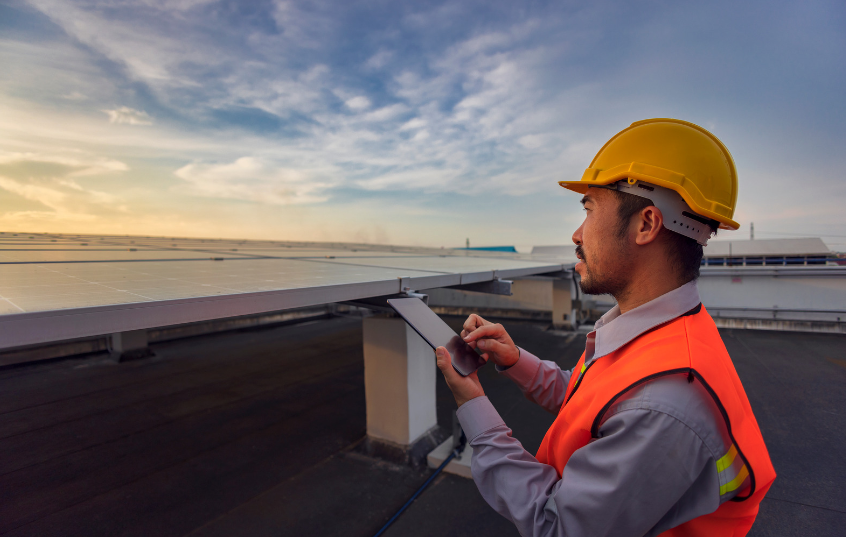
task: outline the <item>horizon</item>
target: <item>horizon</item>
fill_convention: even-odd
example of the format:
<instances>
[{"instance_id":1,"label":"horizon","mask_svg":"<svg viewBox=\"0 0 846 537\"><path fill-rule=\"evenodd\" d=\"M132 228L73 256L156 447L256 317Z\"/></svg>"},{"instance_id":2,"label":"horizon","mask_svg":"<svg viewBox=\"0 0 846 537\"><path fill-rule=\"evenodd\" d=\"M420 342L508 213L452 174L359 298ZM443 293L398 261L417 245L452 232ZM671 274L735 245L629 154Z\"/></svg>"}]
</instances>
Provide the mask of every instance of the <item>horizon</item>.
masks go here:
<instances>
[{"instance_id":1,"label":"horizon","mask_svg":"<svg viewBox=\"0 0 846 537\"><path fill-rule=\"evenodd\" d=\"M239 237L188 236L158 235L114 234L105 233L43 232L9 231L0 231L0 239L4 235L9 234L13 236L26 236L29 240L39 235L51 237L74 238L133 238L179 240L191 240L227 242L252 242L289 243L305 245L316 244L340 244L352 246L432 249L467 250L466 246L451 246L447 245L433 246L419 246L397 243L356 242L342 241L306 241L271 239L254 239ZM514 247L519 254L531 254L534 247L575 247L574 244L558 243L560 244L470 244L470 250L481 248ZM798 236L794 237L762 238L753 239L732 237L728 238L714 238L710 240L709 244L716 242L744 242L752 240L759 241L800 240L810 238L822 238L810 236ZM832 248L826 243L834 254L846 254L846 248L842 251Z\"/></svg>"}]
</instances>

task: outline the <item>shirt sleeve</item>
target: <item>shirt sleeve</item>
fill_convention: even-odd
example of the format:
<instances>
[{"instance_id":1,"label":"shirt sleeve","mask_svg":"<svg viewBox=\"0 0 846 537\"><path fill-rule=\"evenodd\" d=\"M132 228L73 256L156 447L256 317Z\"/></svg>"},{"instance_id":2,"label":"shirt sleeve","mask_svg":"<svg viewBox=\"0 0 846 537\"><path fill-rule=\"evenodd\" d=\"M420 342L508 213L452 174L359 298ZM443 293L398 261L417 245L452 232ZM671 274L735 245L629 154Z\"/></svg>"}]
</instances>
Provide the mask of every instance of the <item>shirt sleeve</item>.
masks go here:
<instances>
[{"instance_id":1,"label":"shirt sleeve","mask_svg":"<svg viewBox=\"0 0 846 537\"><path fill-rule=\"evenodd\" d=\"M552 466L541 463L524 449L485 396L468 401L458 409L458 416L473 449L471 471L481 495L496 511L514 523L522 536L638 536L655 533L716 509L719 505L718 485L715 474L708 469L715 466L712 454L695 432L674 417L662 412L645 409L626 410L609 417L600 428L599 437L573 454L560 477ZM673 513L674 506L690 492L706 496L706 501L695 502L697 510L687 509L682 518Z\"/></svg>"},{"instance_id":2,"label":"shirt sleeve","mask_svg":"<svg viewBox=\"0 0 846 537\"><path fill-rule=\"evenodd\" d=\"M557 414L563 402L572 371L561 370L555 362L542 360L525 350L521 348L518 362L507 368L496 367L498 372L514 381L529 400L541 406L549 412Z\"/></svg>"}]
</instances>

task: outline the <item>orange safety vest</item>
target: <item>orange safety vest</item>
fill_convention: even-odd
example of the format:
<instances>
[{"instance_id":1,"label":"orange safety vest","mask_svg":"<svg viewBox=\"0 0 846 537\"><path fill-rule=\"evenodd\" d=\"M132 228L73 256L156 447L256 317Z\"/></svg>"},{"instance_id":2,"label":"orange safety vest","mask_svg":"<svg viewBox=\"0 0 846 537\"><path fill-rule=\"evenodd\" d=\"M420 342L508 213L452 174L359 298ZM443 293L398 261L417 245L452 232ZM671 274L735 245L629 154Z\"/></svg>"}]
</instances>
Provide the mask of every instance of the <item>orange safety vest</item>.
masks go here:
<instances>
[{"instance_id":1,"label":"orange safety vest","mask_svg":"<svg viewBox=\"0 0 846 537\"><path fill-rule=\"evenodd\" d=\"M602 418L615 401L629 390L660 376L685 373L700 380L716 403L723 416L733 445L729 453L717 462L719 472L739 456L746 467L739 470L735 481L723 487L732 491L742 484L748 472L750 484L734 498L721 504L715 512L693 519L663 533L664 536L744 536L750 529L758 512L760 503L776 476L759 428L744 390L714 322L703 306L643 334L619 349L584 366L585 354L581 358L571 376L563 404L555 421L546 434L537 454L538 460L555 468L560 476L569 459L575 451L597 438ZM577 371L582 371L580 380Z\"/></svg>"}]
</instances>

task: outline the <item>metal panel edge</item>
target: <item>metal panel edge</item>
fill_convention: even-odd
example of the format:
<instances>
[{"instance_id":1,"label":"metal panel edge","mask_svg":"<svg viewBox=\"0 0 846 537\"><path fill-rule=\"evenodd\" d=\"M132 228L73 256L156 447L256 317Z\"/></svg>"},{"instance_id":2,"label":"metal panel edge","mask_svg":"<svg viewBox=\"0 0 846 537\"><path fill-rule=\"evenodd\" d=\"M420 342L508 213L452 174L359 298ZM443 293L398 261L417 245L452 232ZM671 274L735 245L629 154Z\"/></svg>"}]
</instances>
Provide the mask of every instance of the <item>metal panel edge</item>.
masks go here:
<instances>
[{"instance_id":1,"label":"metal panel edge","mask_svg":"<svg viewBox=\"0 0 846 537\"><path fill-rule=\"evenodd\" d=\"M565 265L557 264L552 265L539 265L535 267L530 267L513 269L495 270L495 276L501 278L513 278L522 276L539 275L549 272L559 271L564 269Z\"/></svg>"},{"instance_id":2,"label":"metal panel edge","mask_svg":"<svg viewBox=\"0 0 846 537\"><path fill-rule=\"evenodd\" d=\"M266 292L237 294L198 298L136 303L6 315L0 317L0 349L134 330L174 325L283 310L395 293L398 286L396 279L376 282L346 284L317 288L309 287Z\"/></svg>"},{"instance_id":3,"label":"metal panel edge","mask_svg":"<svg viewBox=\"0 0 846 537\"><path fill-rule=\"evenodd\" d=\"M495 271L481 271L483 272L478 272L461 274L460 283L462 285L478 283L494 280L495 278Z\"/></svg>"},{"instance_id":4,"label":"metal panel edge","mask_svg":"<svg viewBox=\"0 0 846 537\"><path fill-rule=\"evenodd\" d=\"M440 274L429 276L422 276L402 277L399 292L404 292L410 290L415 290L428 289L451 286L460 284L461 280L461 274Z\"/></svg>"}]
</instances>

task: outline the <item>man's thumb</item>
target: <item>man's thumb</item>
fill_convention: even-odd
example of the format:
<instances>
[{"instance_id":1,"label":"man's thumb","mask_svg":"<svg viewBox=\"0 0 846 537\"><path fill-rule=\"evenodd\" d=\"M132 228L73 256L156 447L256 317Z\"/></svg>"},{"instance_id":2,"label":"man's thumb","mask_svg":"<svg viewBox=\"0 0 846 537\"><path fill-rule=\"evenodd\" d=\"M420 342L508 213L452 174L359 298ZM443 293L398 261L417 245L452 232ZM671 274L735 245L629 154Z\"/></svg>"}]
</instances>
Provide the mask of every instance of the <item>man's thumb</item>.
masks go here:
<instances>
[{"instance_id":1,"label":"man's thumb","mask_svg":"<svg viewBox=\"0 0 846 537\"><path fill-rule=\"evenodd\" d=\"M446 371L450 366L450 359L446 350L444 347L438 347L435 352L436 352L436 359L437 367L442 371Z\"/></svg>"}]
</instances>

